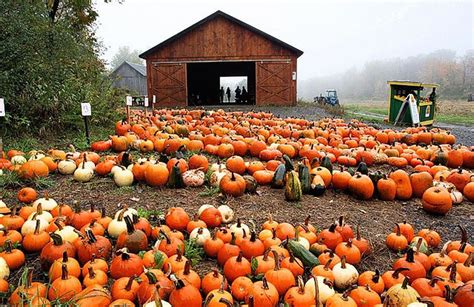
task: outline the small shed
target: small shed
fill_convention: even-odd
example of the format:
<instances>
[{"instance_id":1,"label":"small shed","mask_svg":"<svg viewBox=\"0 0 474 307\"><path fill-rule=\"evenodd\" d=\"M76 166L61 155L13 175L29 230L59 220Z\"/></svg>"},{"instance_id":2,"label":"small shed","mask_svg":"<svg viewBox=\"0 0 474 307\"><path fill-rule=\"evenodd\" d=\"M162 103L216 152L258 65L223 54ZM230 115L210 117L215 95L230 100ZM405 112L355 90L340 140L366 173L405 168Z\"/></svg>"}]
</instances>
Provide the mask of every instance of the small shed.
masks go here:
<instances>
[{"instance_id":1,"label":"small shed","mask_svg":"<svg viewBox=\"0 0 474 307\"><path fill-rule=\"evenodd\" d=\"M145 52L140 55L147 62L147 84L149 97L156 96L156 106L185 106L194 104L199 96L198 104L209 105L222 104L220 78L225 77L245 77L247 81L248 99L246 103L258 105L295 105L297 100L296 90L297 86L297 58L304 54L300 50L244 22L221 11L217 11Z\"/></svg>"},{"instance_id":2,"label":"small shed","mask_svg":"<svg viewBox=\"0 0 474 307\"><path fill-rule=\"evenodd\" d=\"M115 69L110 75L113 80L113 87L127 90L130 94L147 95L147 75L146 66L125 61Z\"/></svg>"}]
</instances>

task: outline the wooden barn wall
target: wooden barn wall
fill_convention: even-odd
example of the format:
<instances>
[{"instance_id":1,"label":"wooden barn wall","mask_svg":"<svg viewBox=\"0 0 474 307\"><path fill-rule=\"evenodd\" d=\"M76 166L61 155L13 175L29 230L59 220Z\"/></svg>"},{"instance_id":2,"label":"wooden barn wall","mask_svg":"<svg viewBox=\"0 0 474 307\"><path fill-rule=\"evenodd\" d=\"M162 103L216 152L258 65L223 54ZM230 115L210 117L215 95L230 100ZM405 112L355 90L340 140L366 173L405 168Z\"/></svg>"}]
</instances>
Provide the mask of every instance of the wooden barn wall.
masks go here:
<instances>
[{"instance_id":1,"label":"wooden barn wall","mask_svg":"<svg viewBox=\"0 0 474 307\"><path fill-rule=\"evenodd\" d=\"M175 65L171 63L165 64L165 62L176 62L184 66L186 62L201 61L237 61L241 60L256 61L256 81L257 85L256 100L256 105L285 105L296 104L296 81L292 81L292 72L296 70L296 64L297 58L295 53L224 18L219 17L204 24L158 50L147 57L148 91L149 96L154 94L160 97L157 101L158 106L186 105L187 101L186 69ZM283 69L277 65L259 65L259 60L273 60L280 63L289 61L289 64L281 65L289 67ZM259 82L265 82L259 86Z\"/></svg>"},{"instance_id":2,"label":"wooden barn wall","mask_svg":"<svg viewBox=\"0 0 474 307\"><path fill-rule=\"evenodd\" d=\"M114 72L111 76L113 79L113 86L117 88L121 88L136 93L140 95L147 95L147 78L138 72L134 69L127 65L122 65L119 69Z\"/></svg>"}]
</instances>

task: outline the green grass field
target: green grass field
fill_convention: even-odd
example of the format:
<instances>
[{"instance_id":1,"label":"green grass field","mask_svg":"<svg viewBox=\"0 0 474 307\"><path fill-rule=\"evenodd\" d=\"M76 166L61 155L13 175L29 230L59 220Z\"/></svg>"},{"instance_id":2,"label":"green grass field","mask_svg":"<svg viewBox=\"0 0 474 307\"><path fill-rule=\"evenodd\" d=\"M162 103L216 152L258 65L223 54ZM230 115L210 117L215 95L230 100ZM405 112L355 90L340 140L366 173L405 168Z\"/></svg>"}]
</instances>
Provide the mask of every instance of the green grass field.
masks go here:
<instances>
[{"instance_id":1,"label":"green grass field","mask_svg":"<svg viewBox=\"0 0 474 307\"><path fill-rule=\"evenodd\" d=\"M439 109L435 115L435 122L442 123L463 125L474 126L474 102L458 101L440 101L439 106L438 104ZM346 116L374 122L383 122L384 117L388 116L387 101L367 101L353 102L349 101L342 104L346 113Z\"/></svg>"}]
</instances>

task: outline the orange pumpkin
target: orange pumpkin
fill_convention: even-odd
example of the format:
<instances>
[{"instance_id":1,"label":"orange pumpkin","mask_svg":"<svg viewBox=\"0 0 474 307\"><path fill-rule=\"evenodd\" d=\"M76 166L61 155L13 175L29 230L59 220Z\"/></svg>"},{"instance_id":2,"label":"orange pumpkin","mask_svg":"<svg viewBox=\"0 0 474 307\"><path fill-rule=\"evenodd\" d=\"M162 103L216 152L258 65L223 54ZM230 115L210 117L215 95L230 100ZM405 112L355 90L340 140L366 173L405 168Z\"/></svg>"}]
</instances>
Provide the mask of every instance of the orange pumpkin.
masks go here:
<instances>
[{"instance_id":1,"label":"orange pumpkin","mask_svg":"<svg viewBox=\"0 0 474 307\"><path fill-rule=\"evenodd\" d=\"M439 214L443 215L449 212L452 207L452 200L449 192L443 188L437 187L428 188L424 193L422 197L422 204L424 210L430 213Z\"/></svg>"}]
</instances>

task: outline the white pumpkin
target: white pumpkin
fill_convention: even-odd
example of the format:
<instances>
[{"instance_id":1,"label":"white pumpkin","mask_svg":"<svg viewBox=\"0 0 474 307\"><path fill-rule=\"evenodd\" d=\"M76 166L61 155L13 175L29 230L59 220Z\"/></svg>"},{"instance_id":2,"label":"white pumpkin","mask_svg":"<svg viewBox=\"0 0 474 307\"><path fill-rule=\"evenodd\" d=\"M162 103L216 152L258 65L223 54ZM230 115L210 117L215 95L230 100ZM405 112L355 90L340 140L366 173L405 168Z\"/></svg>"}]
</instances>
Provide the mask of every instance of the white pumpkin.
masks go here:
<instances>
[{"instance_id":1,"label":"white pumpkin","mask_svg":"<svg viewBox=\"0 0 474 307\"><path fill-rule=\"evenodd\" d=\"M310 248L310 244L308 240L306 238L302 237L297 237L299 238L295 241L298 243L303 246L306 250L309 250Z\"/></svg>"},{"instance_id":2,"label":"white pumpkin","mask_svg":"<svg viewBox=\"0 0 474 307\"><path fill-rule=\"evenodd\" d=\"M415 302L408 304L407 307L428 307L428 304L421 302Z\"/></svg>"},{"instance_id":3,"label":"white pumpkin","mask_svg":"<svg viewBox=\"0 0 474 307\"><path fill-rule=\"evenodd\" d=\"M317 281L318 290L319 302L324 305L329 297L333 296L335 293L335 291L331 284L329 280L321 276L315 276L315 277ZM316 292L315 285L315 278L311 278L306 282L305 287L305 291L309 291L312 295L314 298Z\"/></svg>"},{"instance_id":4,"label":"white pumpkin","mask_svg":"<svg viewBox=\"0 0 474 307\"><path fill-rule=\"evenodd\" d=\"M53 220L53 216L47 211L43 210L42 206L40 203L37 207L37 208L36 212L32 212L28 217L27 220L33 220L41 218L42 219L46 220L48 223L52 221Z\"/></svg>"},{"instance_id":5,"label":"white pumpkin","mask_svg":"<svg viewBox=\"0 0 474 307\"><path fill-rule=\"evenodd\" d=\"M83 167L88 168L94 171L96 167L96 165L91 161L87 161L84 163L85 162L81 162L78 166L78 168L82 168Z\"/></svg>"},{"instance_id":6,"label":"white pumpkin","mask_svg":"<svg viewBox=\"0 0 474 307\"><path fill-rule=\"evenodd\" d=\"M120 187L127 186L131 186L133 183L134 177L132 171L122 166L121 166L120 170L116 170L113 175L113 178L116 185Z\"/></svg>"},{"instance_id":7,"label":"white pumpkin","mask_svg":"<svg viewBox=\"0 0 474 307\"><path fill-rule=\"evenodd\" d=\"M4 279L7 280L10 274L10 270L8 265L4 258L2 257L0 257L0 279Z\"/></svg>"},{"instance_id":8,"label":"white pumpkin","mask_svg":"<svg viewBox=\"0 0 474 307\"><path fill-rule=\"evenodd\" d=\"M11 163L14 165L21 165L27 162L26 158L25 157L20 155L16 155L11 158Z\"/></svg>"},{"instance_id":9,"label":"white pumpkin","mask_svg":"<svg viewBox=\"0 0 474 307\"><path fill-rule=\"evenodd\" d=\"M63 240L68 242L73 243L79 236L75 230L75 228L71 226L67 225L68 226L62 226L61 229L57 229L54 233L58 234Z\"/></svg>"},{"instance_id":10,"label":"white pumpkin","mask_svg":"<svg viewBox=\"0 0 474 307\"><path fill-rule=\"evenodd\" d=\"M454 189L452 189L450 193L450 194L453 204L458 204L462 203L463 199L463 194L460 192Z\"/></svg>"},{"instance_id":11,"label":"white pumpkin","mask_svg":"<svg viewBox=\"0 0 474 307\"><path fill-rule=\"evenodd\" d=\"M49 223L49 222L42 218L37 218L30 220L26 220L22 226L21 230L21 234L24 236L27 234L31 234L35 232L36 225L37 223L37 219L39 222L39 231L45 230L48 227Z\"/></svg>"},{"instance_id":12,"label":"white pumpkin","mask_svg":"<svg viewBox=\"0 0 474 307\"><path fill-rule=\"evenodd\" d=\"M245 234L249 235L250 234L250 230L249 226L241 222L240 218L238 218L237 221L237 223L233 224L229 227L229 231L234 233L235 236L243 236L245 230Z\"/></svg>"},{"instance_id":13,"label":"white pumpkin","mask_svg":"<svg viewBox=\"0 0 474 307\"><path fill-rule=\"evenodd\" d=\"M194 170L189 170L184 172L182 175L183 181L186 187L198 187L203 185L205 180L205 175L203 171L196 169L192 169Z\"/></svg>"},{"instance_id":14,"label":"white pumpkin","mask_svg":"<svg viewBox=\"0 0 474 307\"><path fill-rule=\"evenodd\" d=\"M220 170L212 172L209 180L210 184L215 187L219 187L221 179L226 175L230 175L231 174L228 170L224 169L223 169L221 170Z\"/></svg>"},{"instance_id":15,"label":"white pumpkin","mask_svg":"<svg viewBox=\"0 0 474 307\"><path fill-rule=\"evenodd\" d=\"M348 288L357 282L359 275L358 271L352 264L346 263L345 256L343 256L340 263L338 263L334 266L332 270L335 278L335 284L336 288L343 290Z\"/></svg>"},{"instance_id":16,"label":"white pumpkin","mask_svg":"<svg viewBox=\"0 0 474 307\"><path fill-rule=\"evenodd\" d=\"M109 234L112 238L116 238L123 232L127 230L127 226L123 216L125 213L123 209L120 214L117 218L112 219L109 224L107 230Z\"/></svg>"},{"instance_id":17,"label":"white pumpkin","mask_svg":"<svg viewBox=\"0 0 474 307\"><path fill-rule=\"evenodd\" d=\"M75 161L68 159L67 160L63 160L58 163L58 169L59 173L65 175L69 175L73 174L77 167Z\"/></svg>"},{"instance_id":18,"label":"white pumpkin","mask_svg":"<svg viewBox=\"0 0 474 307\"><path fill-rule=\"evenodd\" d=\"M28 161L39 160L45 157L46 156L42 153L40 152L36 152L32 154L28 160Z\"/></svg>"},{"instance_id":19,"label":"white pumpkin","mask_svg":"<svg viewBox=\"0 0 474 307\"><path fill-rule=\"evenodd\" d=\"M42 210L50 211L54 209L58 204L57 203L54 199L49 197L47 193L45 193L44 197L38 199L34 201L32 205L34 209L37 209L39 204L41 204L42 208Z\"/></svg>"},{"instance_id":20,"label":"white pumpkin","mask_svg":"<svg viewBox=\"0 0 474 307\"><path fill-rule=\"evenodd\" d=\"M198 210L198 216L202 216L201 215L205 210L209 208L211 208L215 207L209 204L204 204L203 206L202 204Z\"/></svg>"},{"instance_id":21,"label":"white pumpkin","mask_svg":"<svg viewBox=\"0 0 474 307\"><path fill-rule=\"evenodd\" d=\"M197 244L200 246L203 246L206 240L210 238L212 236L207 228L198 227L200 228L196 228L191 231L190 236L191 239L195 239Z\"/></svg>"},{"instance_id":22,"label":"white pumpkin","mask_svg":"<svg viewBox=\"0 0 474 307\"><path fill-rule=\"evenodd\" d=\"M209 168L210 171L213 172L219 171L226 170L226 166L225 164L213 163Z\"/></svg>"},{"instance_id":23,"label":"white pumpkin","mask_svg":"<svg viewBox=\"0 0 474 307\"><path fill-rule=\"evenodd\" d=\"M158 297L153 300L152 300L149 302L144 304L143 307L160 307L158 306L165 307L172 307L172 305L170 303L159 298L159 296L156 296Z\"/></svg>"},{"instance_id":24,"label":"white pumpkin","mask_svg":"<svg viewBox=\"0 0 474 307\"><path fill-rule=\"evenodd\" d=\"M134 216L132 215L137 215L138 217L138 213L136 209L128 207L126 207L116 212L114 216L114 219L118 219L121 213L123 212L123 217L128 216L131 218Z\"/></svg>"},{"instance_id":25,"label":"white pumpkin","mask_svg":"<svg viewBox=\"0 0 474 307\"><path fill-rule=\"evenodd\" d=\"M83 164L83 165L78 167L74 172L73 179L79 182L87 182L89 181L93 178L94 174L94 169L87 167ZM87 162L85 163L90 163L94 164L91 162Z\"/></svg>"},{"instance_id":26,"label":"white pumpkin","mask_svg":"<svg viewBox=\"0 0 474 307\"><path fill-rule=\"evenodd\" d=\"M77 160L80 156L80 152L76 151L75 146L71 144L67 147L69 147L70 151L66 153L66 156L70 158L70 159Z\"/></svg>"},{"instance_id":27,"label":"white pumpkin","mask_svg":"<svg viewBox=\"0 0 474 307\"><path fill-rule=\"evenodd\" d=\"M227 205L222 205L218 207L218 209L220 212L222 216L222 219L223 223L229 223L233 221L234 217L234 211Z\"/></svg>"}]
</instances>

